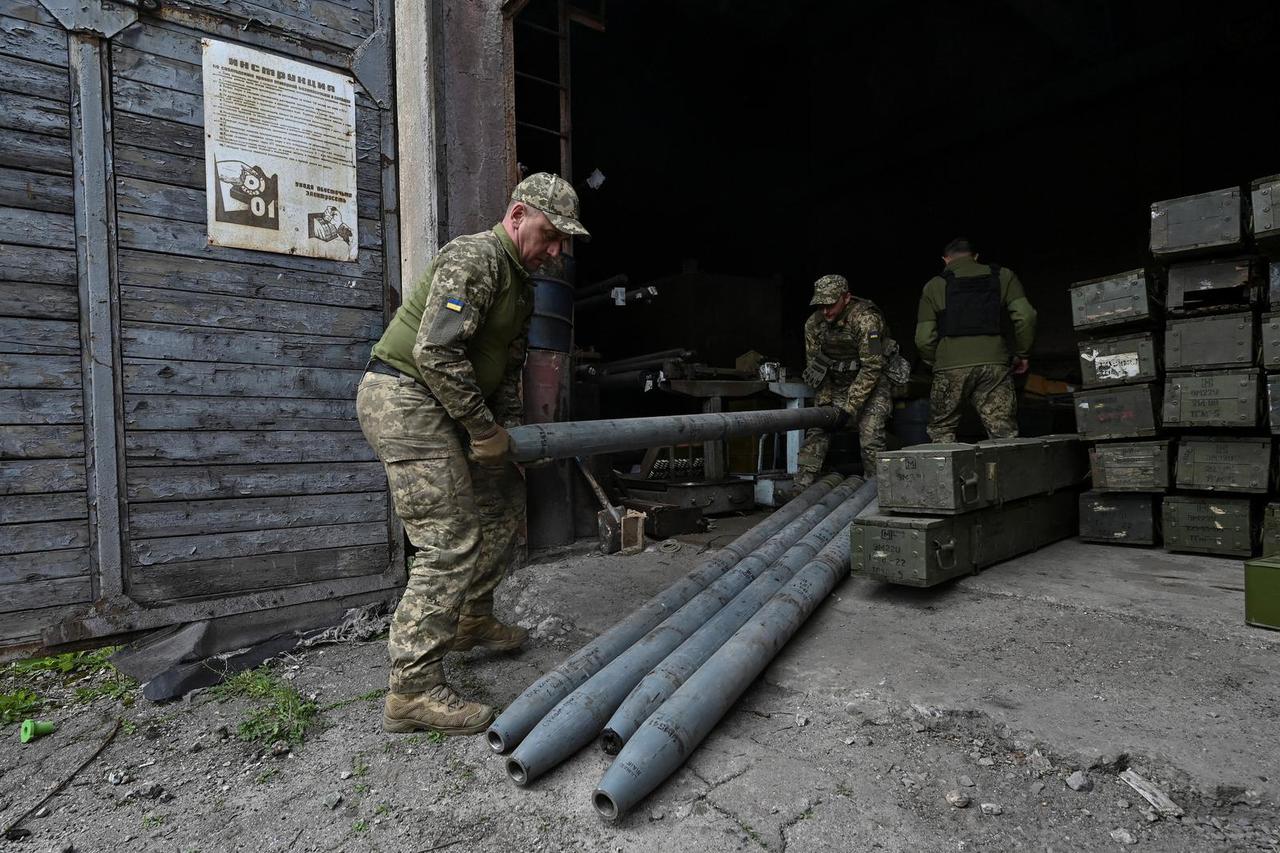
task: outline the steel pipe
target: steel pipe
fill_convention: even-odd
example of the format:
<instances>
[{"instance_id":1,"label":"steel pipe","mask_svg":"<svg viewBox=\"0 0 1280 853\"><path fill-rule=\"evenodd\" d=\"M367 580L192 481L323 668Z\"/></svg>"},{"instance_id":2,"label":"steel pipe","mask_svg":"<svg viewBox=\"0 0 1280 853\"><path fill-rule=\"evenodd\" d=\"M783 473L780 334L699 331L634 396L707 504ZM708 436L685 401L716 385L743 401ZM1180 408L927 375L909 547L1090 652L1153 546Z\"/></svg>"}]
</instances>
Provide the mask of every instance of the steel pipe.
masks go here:
<instances>
[{"instance_id":1,"label":"steel pipe","mask_svg":"<svg viewBox=\"0 0 1280 853\"><path fill-rule=\"evenodd\" d=\"M534 682L499 715L487 732L487 741L494 752L505 753L514 748L560 701L644 635L829 493L841 480L837 475L827 475L761 522L704 560L688 574L665 589L608 630L585 645L557 667Z\"/></svg>"},{"instance_id":2,"label":"steel pipe","mask_svg":"<svg viewBox=\"0 0 1280 853\"><path fill-rule=\"evenodd\" d=\"M652 714L624 747L604 775L592 798L597 811L605 820L616 821L670 776L689 756L849 570L849 534L847 530L833 540L801 570Z\"/></svg>"},{"instance_id":3,"label":"steel pipe","mask_svg":"<svg viewBox=\"0 0 1280 853\"><path fill-rule=\"evenodd\" d=\"M518 785L525 786L584 746L599 734L617 707L651 668L656 665L780 558L797 558L805 564L858 513L851 499L863 481L854 476L831 491L819 504L815 505L643 637L580 686L546 715L507 759L508 774Z\"/></svg>"},{"instance_id":4,"label":"steel pipe","mask_svg":"<svg viewBox=\"0 0 1280 853\"><path fill-rule=\"evenodd\" d=\"M645 720L805 565L810 556L797 551L777 561L771 569L759 577L661 662L635 687L611 718L602 735L602 747L607 754L616 755ZM841 509L851 508L850 520L877 499L877 485L874 479L865 483ZM845 557L849 552L849 536L839 536Z\"/></svg>"},{"instance_id":5,"label":"steel pipe","mask_svg":"<svg viewBox=\"0 0 1280 853\"><path fill-rule=\"evenodd\" d=\"M830 406L824 407L683 415L608 420L529 424L511 429L508 458L516 462L584 456L678 444L703 442L742 436L753 436L815 427L828 428L834 426L839 410Z\"/></svg>"}]
</instances>

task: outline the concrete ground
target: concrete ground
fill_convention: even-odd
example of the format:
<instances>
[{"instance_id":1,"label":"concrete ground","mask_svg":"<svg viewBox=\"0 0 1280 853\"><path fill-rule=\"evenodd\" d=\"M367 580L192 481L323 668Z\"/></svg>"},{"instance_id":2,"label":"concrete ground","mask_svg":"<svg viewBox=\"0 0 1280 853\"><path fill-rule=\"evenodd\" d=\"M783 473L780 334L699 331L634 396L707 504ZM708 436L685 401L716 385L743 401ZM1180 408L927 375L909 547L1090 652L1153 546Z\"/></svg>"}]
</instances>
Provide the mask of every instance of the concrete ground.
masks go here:
<instances>
[{"instance_id":1,"label":"concrete ground","mask_svg":"<svg viewBox=\"0 0 1280 853\"><path fill-rule=\"evenodd\" d=\"M843 583L679 772L618 825L600 822L589 798L609 759L593 745L525 789L515 788L482 739L383 735L377 691L386 684L385 647L380 641L315 649L277 661L272 671L327 709L303 743L279 754L235 736L253 700L220 701L208 691L167 706L86 700L44 713L62 723L57 734L21 747L11 726L0 754L0 826L6 825L87 757L121 716L126 723L113 742L8 846L18 850L314 851L557 850L654 851L720 850L1053 851L1142 849L1163 851L1280 850L1280 680L1275 673L1280 634L1244 626L1240 562L1066 541L935 590L913 590L852 578ZM529 649L508 657L476 652L449 658L452 681L469 694L503 705L539 675L746 527L748 519L727 519L709 533L684 538L679 551L606 558L568 550L518 570L501 588L501 612L535 629ZM1118 775L1136 769L1186 811L1182 818L1160 817ZM32 683L43 694L58 695L60 677L46 674ZM1092 789L1073 791L1066 779L1081 770ZM960 791L970 804L956 809L945 797Z\"/></svg>"}]
</instances>

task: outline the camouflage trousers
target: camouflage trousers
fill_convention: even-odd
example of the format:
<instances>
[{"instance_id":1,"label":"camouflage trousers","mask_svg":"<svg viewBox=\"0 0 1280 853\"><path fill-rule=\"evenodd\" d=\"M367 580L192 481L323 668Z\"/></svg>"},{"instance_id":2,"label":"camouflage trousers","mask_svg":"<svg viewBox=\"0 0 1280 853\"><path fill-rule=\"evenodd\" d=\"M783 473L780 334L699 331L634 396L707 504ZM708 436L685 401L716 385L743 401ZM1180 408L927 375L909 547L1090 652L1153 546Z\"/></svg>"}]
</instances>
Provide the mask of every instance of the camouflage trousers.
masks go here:
<instances>
[{"instance_id":1,"label":"camouflage trousers","mask_svg":"<svg viewBox=\"0 0 1280 853\"><path fill-rule=\"evenodd\" d=\"M962 406L967 402L973 405L989 438L1009 438L1018 436L1016 413L1016 394L1012 377L1008 367L996 364L988 364L934 372L930 397L930 416L927 431L932 443L954 443L961 418Z\"/></svg>"},{"instance_id":2,"label":"camouflage trousers","mask_svg":"<svg viewBox=\"0 0 1280 853\"><path fill-rule=\"evenodd\" d=\"M516 533L524 519L526 488L515 465L483 466L468 460L463 444L464 432L428 392L409 378L366 372L357 392L357 413L363 433L385 467L393 505L411 544L407 585L390 626L389 651L391 661L390 690L417 694L443 680L442 660L454 637L460 615L491 615L495 590L513 559Z\"/></svg>"},{"instance_id":3,"label":"camouflage trousers","mask_svg":"<svg viewBox=\"0 0 1280 853\"><path fill-rule=\"evenodd\" d=\"M864 476L869 478L875 475L875 462L877 453L884 450L886 441L886 425L892 409L892 383L883 375L863 405L856 422L859 438ZM814 482L823 468L831 443L831 432L821 428L811 428L806 433L798 458L798 472L794 481L797 486L806 487ZM834 383L825 382L816 390L815 401L816 406L843 406L849 382Z\"/></svg>"}]
</instances>

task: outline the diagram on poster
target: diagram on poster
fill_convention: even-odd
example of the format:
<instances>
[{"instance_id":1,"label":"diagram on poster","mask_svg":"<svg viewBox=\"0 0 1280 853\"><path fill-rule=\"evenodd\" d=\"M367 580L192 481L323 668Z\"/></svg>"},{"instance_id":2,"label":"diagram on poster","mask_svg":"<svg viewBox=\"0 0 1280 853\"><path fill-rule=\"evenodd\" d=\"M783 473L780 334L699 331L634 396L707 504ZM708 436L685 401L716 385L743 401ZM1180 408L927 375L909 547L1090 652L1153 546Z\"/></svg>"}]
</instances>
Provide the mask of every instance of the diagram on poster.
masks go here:
<instances>
[{"instance_id":1,"label":"diagram on poster","mask_svg":"<svg viewBox=\"0 0 1280 853\"><path fill-rule=\"evenodd\" d=\"M212 245L350 261L358 259L354 84L350 77L236 44L202 39L208 241Z\"/></svg>"}]
</instances>

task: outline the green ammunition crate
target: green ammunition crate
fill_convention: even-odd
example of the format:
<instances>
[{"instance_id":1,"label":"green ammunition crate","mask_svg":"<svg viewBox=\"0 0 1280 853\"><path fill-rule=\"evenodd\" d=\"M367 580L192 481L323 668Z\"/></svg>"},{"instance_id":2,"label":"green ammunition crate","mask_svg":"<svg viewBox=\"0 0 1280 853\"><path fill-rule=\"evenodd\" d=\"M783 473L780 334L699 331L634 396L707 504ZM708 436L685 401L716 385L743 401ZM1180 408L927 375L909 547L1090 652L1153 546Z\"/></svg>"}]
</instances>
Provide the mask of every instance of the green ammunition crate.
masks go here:
<instances>
[{"instance_id":1,"label":"green ammunition crate","mask_svg":"<svg viewBox=\"0 0 1280 853\"><path fill-rule=\"evenodd\" d=\"M1280 262L1271 262L1268 266L1268 305L1273 310L1280 310Z\"/></svg>"},{"instance_id":2,"label":"green ammunition crate","mask_svg":"<svg viewBox=\"0 0 1280 853\"><path fill-rule=\"evenodd\" d=\"M1151 209L1150 249L1154 255L1167 257L1230 248L1241 245L1244 231L1242 193L1240 187L1229 187L1221 190L1152 203Z\"/></svg>"},{"instance_id":3,"label":"green ammunition crate","mask_svg":"<svg viewBox=\"0 0 1280 853\"><path fill-rule=\"evenodd\" d=\"M1280 370L1280 313L1270 313L1263 316L1260 330L1262 351L1262 365L1268 370Z\"/></svg>"},{"instance_id":4,"label":"green ammunition crate","mask_svg":"<svg viewBox=\"0 0 1280 853\"><path fill-rule=\"evenodd\" d=\"M1153 293L1154 288L1143 268L1080 282L1072 285L1070 291L1072 307L1073 327L1078 330L1089 330L1144 322L1152 320L1158 309L1157 299Z\"/></svg>"},{"instance_id":5,"label":"green ammunition crate","mask_svg":"<svg viewBox=\"0 0 1280 853\"><path fill-rule=\"evenodd\" d=\"M1262 543L1262 556L1280 555L1280 503L1270 503L1264 508Z\"/></svg>"},{"instance_id":6,"label":"green ammunition crate","mask_svg":"<svg viewBox=\"0 0 1280 853\"><path fill-rule=\"evenodd\" d=\"M1172 464L1171 453L1172 441L1168 440L1156 441L1104 443L1095 445L1090 451L1092 481L1094 489L1101 492L1127 492L1164 493L1170 488Z\"/></svg>"},{"instance_id":7,"label":"green ammunition crate","mask_svg":"<svg viewBox=\"0 0 1280 853\"><path fill-rule=\"evenodd\" d=\"M1160 426L1159 386L1153 382L1133 385L1075 392L1074 398L1077 429L1083 439L1097 440L1150 437L1157 434Z\"/></svg>"},{"instance_id":8,"label":"green ammunition crate","mask_svg":"<svg viewBox=\"0 0 1280 853\"><path fill-rule=\"evenodd\" d=\"M1148 545L1158 544L1160 536L1159 511L1161 500L1160 495L1131 493L1127 494L1102 493L1095 490L1079 496L1079 536L1082 540L1109 544Z\"/></svg>"},{"instance_id":9,"label":"green ammunition crate","mask_svg":"<svg viewBox=\"0 0 1280 853\"><path fill-rule=\"evenodd\" d=\"M1250 228L1256 242L1267 246L1269 252L1280 242L1280 176L1269 176L1252 181L1251 187Z\"/></svg>"},{"instance_id":10,"label":"green ammunition crate","mask_svg":"<svg viewBox=\"0 0 1280 853\"><path fill-rule=\"evenodd\" d=\"M1162 512L1162 524L1166 550L1183 551L1229 556L1250 557L1257 553L1260 537L1260 528L1256 502L1246 498L1177 495L1164 497Z\"/></svg>"},{"instance_id":11,"label":"green ammunition crate","mask_svg":"<svg viewBox=\"0 0 1280 853\"><path fill-rule=\"evenodd\" d=\"M1167 323L1164 350L1164 366L1170 371L1210 369L1240 366L1248 367L1256 362L1258 349L1255 317L1250 312L1170 319Z\"/></svg>"},{"instance_id":12,"label":"green ammunition crate","mask_svg":"<svg viewBox=\"0 0 1280 853\"><path fill-rule=\"evenodd\" d=\"M1266 406L1268 413L1267 417L1270 430L1273 434L1280 434L1280 374L1270 374L1267 378L1267 397Z\"/></svg>"},{"instance_id":13,"label":"green ammunition crate","mask_svg":"<svg viewBox=\"0 0 1280 853\"><path fill-rule=\"evenodd\" d=\"M1275 464L1271 438L1187 436L1179 440L1177 456L1176 486L1181 489L1264 494L1268 492L1275 478Z\"/></svg>"},{"instance_id":14,"label":"green ammunition crate","mask_svg":"<svg viewBox=\"0 0 1280 853\"><path fill-rule=\"evenodd\" d=\"M1159 349L1151 332L1142 332L1123 336L1094 340L1078 341L1079 363L1085 389L1158 380L1161 375Z\"/></svg>"},{"instance_id":15,"label":"green ammunition crate","mask_svg":"<svg viewBox=\"0 0 1280 853\"><path fill-rule=\"evenodd\" d=\"M952 516L913 516L877 514L857 518L851 528L852 572L887 582L925 588L975 571L1073 535L1077 526L1077 496L1073 489Z\"/></svg>"},{"instance_id":16,"label":"green ammunition crate","mask_svg":"<svg viewBox=\"0 0 1280 853\"><path fill-rule=\"evenodd\" d=\"M1051 492L1080 483L1086 474L1086 461L1083 446L1075 435L1055 435L1035 438L998 439L971 444L927 444L879 453L877 457L879 507L882 512L938 514L962 513L999 503Z\"/></svg>"},{"instance_id":17,"label":"green ammunition crate","mask_svg":"<svg viewBox=\"0 0 1280 853\"><path fill-rule=\"evenodd\" d=\"M1261 259L1254 255L1229 259L1178 264L1168 268L1168 283L1167 308L1170 315L1178 315L1219 311L1241 310L1258 306L1261 300L1266 283L1266 269Z\"/></svg>"},{"instance_id":18,"label":"green ammunition crate","mask_svg":"<svg viewBox=\"0 0 1280 853\"><path fill-rule=\"evenodd\" d=\"M1246 561L1244 565L1245 571L1245 620L1247 624L1265 628L1280 629L1280 557L1270 556Z\"/></svg>"},{"instance_id":19,"label":"green ammunition crate","mask_svg":"<svg viewBox=\"0 0 1280 853\"><path fill-rule=\"evenodd\" d=\"M1255 369L1241 370L1233 370L1170 374L1166 376L1164 393L1163 422L1166 427L1217 427L1254 428L1260 423L1261 403L1260 386L1261 372Z\"/></svg>"}]
</instances>

